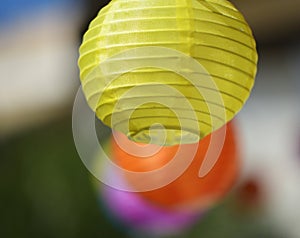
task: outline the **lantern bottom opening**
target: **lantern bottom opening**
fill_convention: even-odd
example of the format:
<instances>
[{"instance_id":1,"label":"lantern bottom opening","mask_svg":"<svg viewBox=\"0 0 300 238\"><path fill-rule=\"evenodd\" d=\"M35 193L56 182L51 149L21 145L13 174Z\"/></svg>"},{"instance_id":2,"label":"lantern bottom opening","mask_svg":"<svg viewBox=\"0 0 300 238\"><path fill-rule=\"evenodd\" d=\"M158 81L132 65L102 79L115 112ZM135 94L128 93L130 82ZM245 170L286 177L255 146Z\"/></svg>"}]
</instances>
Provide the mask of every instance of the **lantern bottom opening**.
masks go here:
<instances>
[{"instance_id":1,"label":"lantern bottom opening","mask_svg":"<svg viewBox=\"0 0 300 238\"><path fill-rule=\"evenodd\" d=\"M146 129L136 132L131 132L127 133L127 137L131 140L140 143L150 144L154 144L166 146L171 146L179 144L189 144L196 143L200 140L200 136L197 134L193 132L185 130L176 129L172 129L160 128L162 129L154 128L149 128L151 129Z\"/></svg>"}]
</instances>

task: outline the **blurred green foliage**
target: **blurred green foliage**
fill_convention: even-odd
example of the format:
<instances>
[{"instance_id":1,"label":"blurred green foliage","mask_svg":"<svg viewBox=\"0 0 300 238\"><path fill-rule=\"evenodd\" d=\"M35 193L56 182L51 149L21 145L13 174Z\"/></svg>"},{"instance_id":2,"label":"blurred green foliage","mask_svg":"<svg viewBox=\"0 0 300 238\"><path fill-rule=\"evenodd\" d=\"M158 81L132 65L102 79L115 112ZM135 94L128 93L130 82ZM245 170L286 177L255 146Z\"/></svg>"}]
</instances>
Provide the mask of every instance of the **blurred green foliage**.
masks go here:
<instances>
[{"instance_id":1,"label":"blurred green foliage","mask_svg":"<svg viewBox=\"0 0 300 238\"><path fill-rule=\"evenodd\" d=\"M130 237L125 232L114 226L101 210L95 189L90 174L84 166L77 154L72 135L71 114L64 118L46 126L22 134L4 141L0 141L0 195L1 199L0 208L0 237L7 238L32 238L39 237L47 238L120 237ZM180 237L230 238L271 237L278 237L271 234L269 229L256 221L255 217L234 214L233 203L230 199L208 213L203 220L190 231Z\"/></svg>"}]
</instances>

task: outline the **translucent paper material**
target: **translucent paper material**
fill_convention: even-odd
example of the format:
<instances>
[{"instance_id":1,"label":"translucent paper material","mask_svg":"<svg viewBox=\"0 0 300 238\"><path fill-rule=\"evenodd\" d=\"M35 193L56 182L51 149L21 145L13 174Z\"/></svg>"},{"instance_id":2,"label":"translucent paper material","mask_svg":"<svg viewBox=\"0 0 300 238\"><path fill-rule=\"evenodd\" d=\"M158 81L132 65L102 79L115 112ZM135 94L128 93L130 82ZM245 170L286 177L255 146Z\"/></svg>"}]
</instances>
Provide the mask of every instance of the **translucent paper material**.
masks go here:
<instances>
[{"instance_id":1,"label":"translucent paper material","mask_svg":"<svg viewBox=\"0 0 300 238\"><path fill-rule=\"evenodd\" d=\"M241 14L232 4L225 0L112 0L109 5L102 9L97 17L91 23L80 48L79 67L83 90L91 108L96 112L97 117L110 127L125 134L133 140L138 142L171 145L182 143L194 143L231 120L243 106L249 96L254 83L257 61L256 45L249 27Z\"/></svg>"}]
</instances>

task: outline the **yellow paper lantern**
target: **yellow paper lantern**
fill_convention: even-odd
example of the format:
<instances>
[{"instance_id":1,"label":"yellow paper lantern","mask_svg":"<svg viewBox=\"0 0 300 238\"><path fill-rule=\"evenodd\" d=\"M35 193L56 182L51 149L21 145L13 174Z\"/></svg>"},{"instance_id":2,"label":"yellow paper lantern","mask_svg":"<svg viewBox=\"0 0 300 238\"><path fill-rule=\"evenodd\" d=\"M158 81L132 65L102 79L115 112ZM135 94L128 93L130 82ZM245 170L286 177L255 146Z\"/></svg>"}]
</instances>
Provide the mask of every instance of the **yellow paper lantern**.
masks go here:
<instances>
[{"instance_id":1,"label":"yellow paper lantern","mask_svg":"<svg viewBox=\"0 0 300 238\"><path fill-rule=\"evenodd\" d=\"M240 12L229 2L225 0L113 0L100 11L98 15L91 23L80 48L80 56L79 60L80 76L84 92L89 104L99 119L112 128L123 133L136 142L151 143L170 145L181 143L194 143L219 128L232 119L243 106L250 94L256 73L257 59L256 44L251 31Z\"/></svg>"}]
</instances>

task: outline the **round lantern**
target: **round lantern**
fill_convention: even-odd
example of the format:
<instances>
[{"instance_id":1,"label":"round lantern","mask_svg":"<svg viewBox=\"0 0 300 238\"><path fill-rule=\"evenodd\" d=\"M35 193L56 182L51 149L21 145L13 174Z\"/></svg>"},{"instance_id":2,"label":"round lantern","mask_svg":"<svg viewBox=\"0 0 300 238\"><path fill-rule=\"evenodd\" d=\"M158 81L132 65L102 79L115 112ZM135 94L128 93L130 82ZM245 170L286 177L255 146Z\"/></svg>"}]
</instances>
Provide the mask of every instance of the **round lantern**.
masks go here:
<instances>
[{"instance_id":1,"label":"round lantern","mask_svg":"<svg viewBox=\"0 0 300 238\"><path fill-rule=\"evenodd\" d=\"M121 132L131 139L137 142L171 145L183 143L196 143L202 138L221 127L233 118L246 102L254 83L257 65L257 59L256 44L251 31L240 12L227 0L189 0L185 1L167 0L112 0L98 15L91 23L80 48L79 68L83 90L91 108L95 111L98 118L115 130Z\"/></svg>"},{"instance_id":2,"label":"round lantern","mask_svg":"<svg viewBox=\"0 0 300 238\"><path fill-rule=\"evenodd\" d=\"M111 187L103 185L100 189L101 193L101 199L108 214L116 221L138 232L147 233L150 235L164 235L177 234L188 228L198 221L200 214L195 212L172 211L163 207L159 207L152 204L147 201L138 194L133 192L122 191ZM107 171L108 176L120 183L126 184L123 177L115 171Z\"/></svg>"},{"instance_id":3,"label":"round lantern","mask_svg":"<svg viewBox=\"0 0 300 238\"><path fill-rule=\"evenodd\" d=\"M182 162L193 156L193 160L186 170L182 174L167 185L154 190L138 193L143 197L156 204L174 209L204 210L208 208L225 196L234 184L238 176L239 164L235 134L232 122L226 125L227 129L223 147L218 159L210 171L203 177L199 176L199 171L203 163L210 145L212 136L216 139L222 140L222 134L219 129L203 139L199 142L196 154L193 153L191 149L192 144L185 144L167 147L163 147L157 152L148 156L137 155L133 153L140 150L140 143L136 143L129 140L120 133L115 135L115 139L113 139L111 149L112 153L112 157L116 164L122 168L127 181L133 188L141 188L150 181L154 183L159 183L175 169L182 166ZM170 171L162 170L173 159L179 146L184 153L180 154L175 166L170 169ZM146 172L159 171L154 175L142 180L134 174L127 173L127 171L137 172L141 173ZM147 145L151 147L156 145Z\"/></svg>"}]
</instances>

